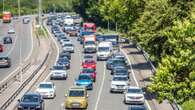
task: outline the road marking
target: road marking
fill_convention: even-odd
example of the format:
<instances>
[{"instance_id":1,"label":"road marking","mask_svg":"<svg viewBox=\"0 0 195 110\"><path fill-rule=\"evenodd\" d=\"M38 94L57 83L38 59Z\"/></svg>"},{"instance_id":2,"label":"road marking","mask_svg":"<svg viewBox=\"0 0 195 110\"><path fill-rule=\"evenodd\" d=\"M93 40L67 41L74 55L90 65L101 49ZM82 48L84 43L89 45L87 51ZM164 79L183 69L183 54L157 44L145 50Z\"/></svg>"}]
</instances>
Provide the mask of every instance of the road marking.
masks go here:
<instances>
[{"instance_id":1,"label":"road marking","mask_svg":"<svg viewBox=\"0 0 195 110\"><path fill-rule=\"evenodd\" d=\"M95 109L93 110L98 110L98 106L102 92L105 80L106 73L106 69L105 62L104 63L104 68L103 79L101 83L101 84L98 95L97 100L95 105Z\"/></svg>"},{"instance_id":2,"label":"road marking","mask_svg":"<svg viewBox=\"0 0 195 110\"><path fill-rule=\"evenodd\" d=\"M31 21L30 31L31 35L30 34L31 42L31 49L28 55L25 59L24 62L25 62L29 59L32 54L34 45L33 38L32 23Z\"/></svg>"},{"instance_id":3,"label":"road marking","mask_svg":"<svg viewBox=\"0 0 195 110\"><path fill-rule=\"evenodd\" d=\"M124 50L120 48L120 49L127 59L129 64L130 64L130 67L133 78L136 84L136 86L140 87L139 86L139 84L135 76L135 74L132 67L132 64L128 56ZM145 102L147 106L148 109L151 110L152 110L147 100L145 100Z\"/></svg>"},{"instance_id":4,"label":"road marking","mask_svg":"<svg viewBox=\"0 0 195 110\"><path fill-rule=\"evenodd\" d=\"M5 56L8 56L12 53L18 39L18 35L17 36L15 33L16 38L15 36L15 41L13 45L12 44L11 48ZM19 34L21 32L17 33ZM20 29L20 24L19 27ZM20 43L20 42L19 41L19 43Z\"/></svg>"}]
</instances>

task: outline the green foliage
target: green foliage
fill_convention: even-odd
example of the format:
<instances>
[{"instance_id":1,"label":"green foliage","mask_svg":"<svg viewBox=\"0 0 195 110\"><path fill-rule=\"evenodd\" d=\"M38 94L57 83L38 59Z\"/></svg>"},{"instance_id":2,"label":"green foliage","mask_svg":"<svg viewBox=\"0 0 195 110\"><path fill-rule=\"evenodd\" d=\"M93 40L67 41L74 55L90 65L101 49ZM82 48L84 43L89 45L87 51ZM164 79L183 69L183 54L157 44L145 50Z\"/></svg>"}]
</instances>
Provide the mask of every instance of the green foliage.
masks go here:
<instances>
[{"instance_id":1,"label":"green foliage","mask_svg":"<svg viewBox=\"0 0 195 110\"><path fill-rule=\"evenodd\" d=\"M142 46L149 54L152 60L156 61L159 64L157 70L156 75L152 78L153 82L148 88L151 92L156 93L160 102L162 102L165 98L172 102L175 98L180 104L191 99L191 98L195 98L195 86L194 82L195 72L195 53L195 15L195 4L193 0L128 0L102 0L96 1L86 0L83 4L83 0L77 0L77 6L79 10L80 8L85 18L93 17L97 22L105 27L105 23L109 21L111 25L118 26L120 32L126 33L132 41L133 39Z\"/></svg>"},{"instance_id":2,"label":"green foliage","mask_svg":"<svg viewBox=\"0 0 195 110\"><path fill-rule=\"evenodd\" d=\"M195 100L190 100L188 101L183 104L182 105L183 110L194 110L195 106Z\"/></svg>"},{"instance_id":3,"label":"green foliage","mask_svg":"<svg viewBox=\"0 0 195 110\"><path fill-rule=\"evenodd\" d=\"M54 12L52 11L60 12L64 12L69 11L67 12L73 11L73 1L75 0L57 0L57 3L56 0L42 0L42 4L43 12ZM22 16L24 14L30 14L37 13L38 11L38 0L20 0L21 6L21 12ZM4 0L5 5L4 6L6 11L10 11L15 15L19 14L18 13L18 5L17 0ZM3 7L3 4L1 0L0 3L0 7ZM3 9L4 8L0 8L1 13Z\"/></svg>"}]
</instances>

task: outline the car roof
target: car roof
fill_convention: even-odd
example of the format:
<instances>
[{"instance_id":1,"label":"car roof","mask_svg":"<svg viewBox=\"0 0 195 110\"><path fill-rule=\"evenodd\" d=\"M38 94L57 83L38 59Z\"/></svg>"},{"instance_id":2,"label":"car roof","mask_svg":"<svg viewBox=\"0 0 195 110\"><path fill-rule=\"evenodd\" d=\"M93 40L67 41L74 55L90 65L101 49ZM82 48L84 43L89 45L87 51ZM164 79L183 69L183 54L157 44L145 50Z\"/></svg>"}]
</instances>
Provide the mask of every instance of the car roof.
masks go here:
<instances>
[{"instance_id":1,"label":"car roof","mask_svg":"<svg viewBox=\"0 0 195 110\"><path fill-rule=\"evenodd\" d=\"M87 89L83 86L73 86L68 90L84 90Z\"/></svg>"},{"instance_id":2,"label":"car roof","mask_svg":"<svg viewBox=\"0 0 195 110\"><path fill-rule=\"evenodd\" d=\"M147 110L146 106L144 105L130 105L128 108L128 110Z\"/></svg>"},{"instance_id":3,"label":"car roof","mask_svg":"<svg viewBox=\"0 0 195 110\"><path fill-rule=\"evenodd\" d=\"M28 92L27 92L23 95L41 95L37 92L35 92L30 91Z\"/></svg>"}]
</instances>

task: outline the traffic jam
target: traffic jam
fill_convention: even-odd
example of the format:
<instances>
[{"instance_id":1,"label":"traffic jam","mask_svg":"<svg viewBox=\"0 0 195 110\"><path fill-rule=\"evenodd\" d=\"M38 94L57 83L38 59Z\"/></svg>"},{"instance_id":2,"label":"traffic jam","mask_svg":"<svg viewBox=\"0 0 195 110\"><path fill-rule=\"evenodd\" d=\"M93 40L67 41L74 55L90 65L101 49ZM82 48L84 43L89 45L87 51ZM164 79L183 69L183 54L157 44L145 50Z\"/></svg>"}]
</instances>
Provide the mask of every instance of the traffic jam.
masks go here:
<instances>
[{"instance_id":1,"label":"traffic jam","mask_svg":"<svg viewBox=\"0 0 195 110\"><path fill-rule=\"evenodd\" d=\"M46 23L50 29L53 37L60 46L60 53L56 62L50 69L49 77L50 81L44 81L38 84L38 86L35 91L31 91L24 94L24 95L19 101L17 106L18 110L43 110L45 107L44 101L50 99L54 99L58 95L56 92L56 84L51 80L67 80L70 76L72 74L67 71L76 68L71 68L71 63L72 55L76 53L75 46L73 42L72 43L72 38L76 38L77 41L83 49L83 53L81 65L79 75L75 79L74 84L69 88L65 94L63 109L88 109L89 101L89 97L88 91L93 91L95 87L95 83L99 80L95 79L102 74L97 72L97 62L105 62L107 71L108 69L112 78L110 82L110 94L122 94L120 98L124 98L123 103L128 106L131 105L127 110L148 110L145 106L145 100L144 93L140 87L134 86L130 84L130 70L129 63L125 55L120 50L120 44L128 43L130 41L126 41L126 39L119 39L119 35L115 34L98 34L96 24L92 22L82 22L82 18L76 14L65 14L52 14L48 16Z\"/></svg>"}]
</instances>

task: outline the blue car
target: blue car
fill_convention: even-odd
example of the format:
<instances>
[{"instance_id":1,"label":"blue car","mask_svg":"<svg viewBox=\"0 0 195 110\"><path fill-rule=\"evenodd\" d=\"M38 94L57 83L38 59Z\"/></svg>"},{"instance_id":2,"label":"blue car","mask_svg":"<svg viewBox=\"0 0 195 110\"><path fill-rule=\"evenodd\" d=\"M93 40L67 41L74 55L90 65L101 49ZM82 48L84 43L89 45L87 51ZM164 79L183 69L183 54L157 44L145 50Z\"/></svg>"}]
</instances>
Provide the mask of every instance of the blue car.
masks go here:
<instances>
[{"instance_id":1,"label":"blue car","mask_svg":"<svg viewBox=\"0 0 195 110\"><path fill-rule=\"evenodd\" d=\"M80 86L85 86L87 90L93 90L93 79L91 75L89 74L80 74L78 78L78 79L75 80L75 85Z\"/></svg>"},{"instance_id":2,"label":"blue car","mask_svg":"<svg viewBox=\"0 0 195 110\"><path fill-rule=\"evenodd\" d=\"M44 101L42 97L39 93L29 92L25 94L24 95L20 100L17 101L19 102L17 108L19 110L44 110Z\"/></svg>"}]
</instances>

